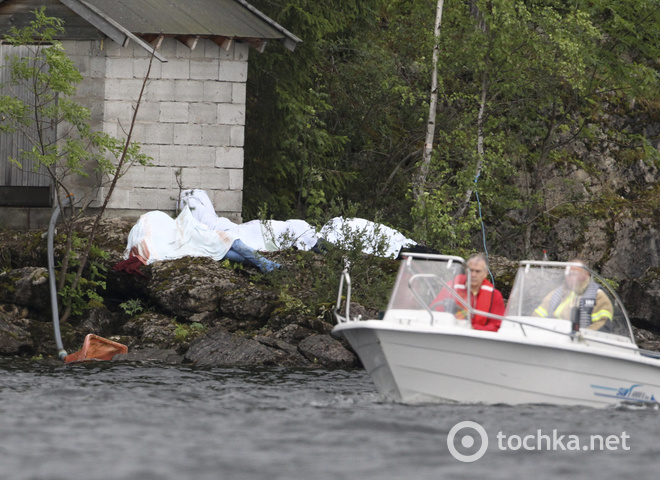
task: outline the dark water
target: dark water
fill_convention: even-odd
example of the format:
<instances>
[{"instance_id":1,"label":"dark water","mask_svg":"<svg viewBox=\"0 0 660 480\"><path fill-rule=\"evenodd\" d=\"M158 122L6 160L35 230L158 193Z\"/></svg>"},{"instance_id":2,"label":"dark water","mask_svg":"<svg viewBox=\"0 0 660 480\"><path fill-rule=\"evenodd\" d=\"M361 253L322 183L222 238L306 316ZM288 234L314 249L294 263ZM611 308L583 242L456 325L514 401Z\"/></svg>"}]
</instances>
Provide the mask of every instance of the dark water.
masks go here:
<instances>
[{"instance_id":1,"label":"dark water","mask_svg":"<svg viewBox=\"0 0 660 480\"><path fill-rule=\"evenodd\" d=\"M384 479L553 478L657 478L660 465L660 412L653 408L614 408L602 410L544 406L400 405L381 399L364 371L217 368L207 369L103 363L56 366L5 358L0 363L0 480L51 479ZM449 451L447 440L450 429L460 421L475 421L484 429L489 444L482 457L470 463L458 461ZM483 444L475 429L463 429L452 442L459 455L474 455ZM594 435L610 440L610 448L570 450L569 435L587 444Z\"/></svg>"}]
</instances>

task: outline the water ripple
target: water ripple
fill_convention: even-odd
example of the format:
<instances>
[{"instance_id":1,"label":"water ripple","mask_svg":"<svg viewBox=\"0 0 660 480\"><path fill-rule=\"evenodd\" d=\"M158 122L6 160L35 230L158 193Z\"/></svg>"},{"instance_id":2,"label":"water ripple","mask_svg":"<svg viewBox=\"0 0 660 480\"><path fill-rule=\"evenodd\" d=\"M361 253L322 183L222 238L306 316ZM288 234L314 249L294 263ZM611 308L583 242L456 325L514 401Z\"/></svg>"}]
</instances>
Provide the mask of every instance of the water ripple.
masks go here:
<instances>
[{"instance_id":1,"label":"water ripple","mask_svg":"<svg viewBox=\"0 0 660 480\"><path fill-rule=\"evenodd\" d=\"M657 407L633 408L626 406L600 410L546 406L421 405L407 406L390 402L378 394L364 371L269 368L205 368L105 362L71 365L0 358L0 480L51 480L84 478L92 480L180 479L368 479L511 478L533 477L539 479L567 475L571 478L613 478L623 476L655 476ZM521 435L554 430L572 435L618 435L625 430L630 436L630 450L601 452L499 451L496 434ZM485 457L472 464L460 463L450 456L446 443L450 427L463 420L477 421L487 430L490 441Z\"/></svg>"}]
</instances>

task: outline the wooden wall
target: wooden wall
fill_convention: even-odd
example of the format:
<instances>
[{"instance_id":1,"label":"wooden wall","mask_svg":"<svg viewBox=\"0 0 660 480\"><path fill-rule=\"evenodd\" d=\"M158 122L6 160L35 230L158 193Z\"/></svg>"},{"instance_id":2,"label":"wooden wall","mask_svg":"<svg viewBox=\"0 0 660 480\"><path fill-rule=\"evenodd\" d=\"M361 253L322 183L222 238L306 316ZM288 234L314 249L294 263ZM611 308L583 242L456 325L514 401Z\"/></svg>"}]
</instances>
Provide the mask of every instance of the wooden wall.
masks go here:
<instances>
[{"instance_id":1,"label":"wooden wall","mask_svg":"<svg viewBox=\"0 0 660 480\"><path fill-rule=\"evenodd\" d=\"M17 132L12 134L0 133L0 186L12 186L17 187L50 186L50 178L34 170L34 163L28 159L20 159L23 168L16 167L8 158L19 158L19 150L32 150L32 145L22 132ZM12 54L21 56L28 55L28 47L12 47L5 45L0 45L0 95L5 95L17 97L29 100L33 96L21 85L15 86L10 84L10 71L5 67L7 63L6 56ZM55 139L55 133L50 130L51 140Z\"/></svg>"},{"instance_id":2,"label":"wooden wall","mask_svg":"<svg viewBox=\"0 0 660 480\"><path fill-rule=\"evenodd\" d=\"M61 18L64 22L64 28L66 29L66 38L71 40L80 39L94 39L99 38L99 33L95 28L67 7L57 0L5 0L0 3L0 36L6 35L12 26L19 28L26 26L34 19L33 11L43 6L46 6L46 14L51 17ZM55 37L58 39L64 39L65 37Z\"/></svg>"}]
</instances>

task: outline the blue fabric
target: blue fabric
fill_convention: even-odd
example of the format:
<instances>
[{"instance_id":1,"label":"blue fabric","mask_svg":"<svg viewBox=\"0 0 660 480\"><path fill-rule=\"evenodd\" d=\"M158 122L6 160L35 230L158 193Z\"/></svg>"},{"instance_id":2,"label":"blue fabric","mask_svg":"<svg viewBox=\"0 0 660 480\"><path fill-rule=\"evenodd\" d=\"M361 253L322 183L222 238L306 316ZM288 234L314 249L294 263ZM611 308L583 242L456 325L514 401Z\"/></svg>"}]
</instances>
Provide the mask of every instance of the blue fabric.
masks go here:
<instances>
[{"instance_id":1,"label":"blue fabric","mask_svg":"<svg viewBox=\"0 0 660 480\"><path fill-rule=\"evenodd\" d=\"M234 262L251 265L259 268L262 272L266 273L282 266L276 263L258 255L255 250L254 250L248 246L239 239L236 239L233 243L230 249L226 255L226 258Z\"/></svg>"}]
</instances>

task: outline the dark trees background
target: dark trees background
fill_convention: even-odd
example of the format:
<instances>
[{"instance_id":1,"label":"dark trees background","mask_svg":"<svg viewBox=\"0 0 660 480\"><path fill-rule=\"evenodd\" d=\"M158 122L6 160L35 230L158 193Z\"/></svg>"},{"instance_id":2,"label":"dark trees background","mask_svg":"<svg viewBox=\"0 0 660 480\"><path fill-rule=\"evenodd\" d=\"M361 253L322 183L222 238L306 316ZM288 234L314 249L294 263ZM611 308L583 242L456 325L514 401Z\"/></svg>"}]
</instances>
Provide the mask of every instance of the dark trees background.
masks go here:
<instances>
[{"instance_id":1,"label":"dark trees background","mask_svg":"<svg viewBox=\"0 0 660 480\"><path fill-rule=\"evenodd\" d=\"M564 217L574 220L612 219L613 211L647 215L660 203L657 178L660 113L660 0L579 1L520 1L508 0L445 2L439 43L438 98L432 160L428 176L421 180L417 175L425 137L429 106L436 3L430 0L355 0L351 1L253 0L255 6L304 40L294 53L271 43L263 54L252 53L249 70L245 167L244 220L267 216L279 219L302 218L320 225L334 215L348 215L380 221L446 253L488 248L515 257L538 257L559 234L555 229ZM412 198L413 187L424 193L422 202ZM636 167L639 175L626 174Z\"/></svg>"}]
</instances>

